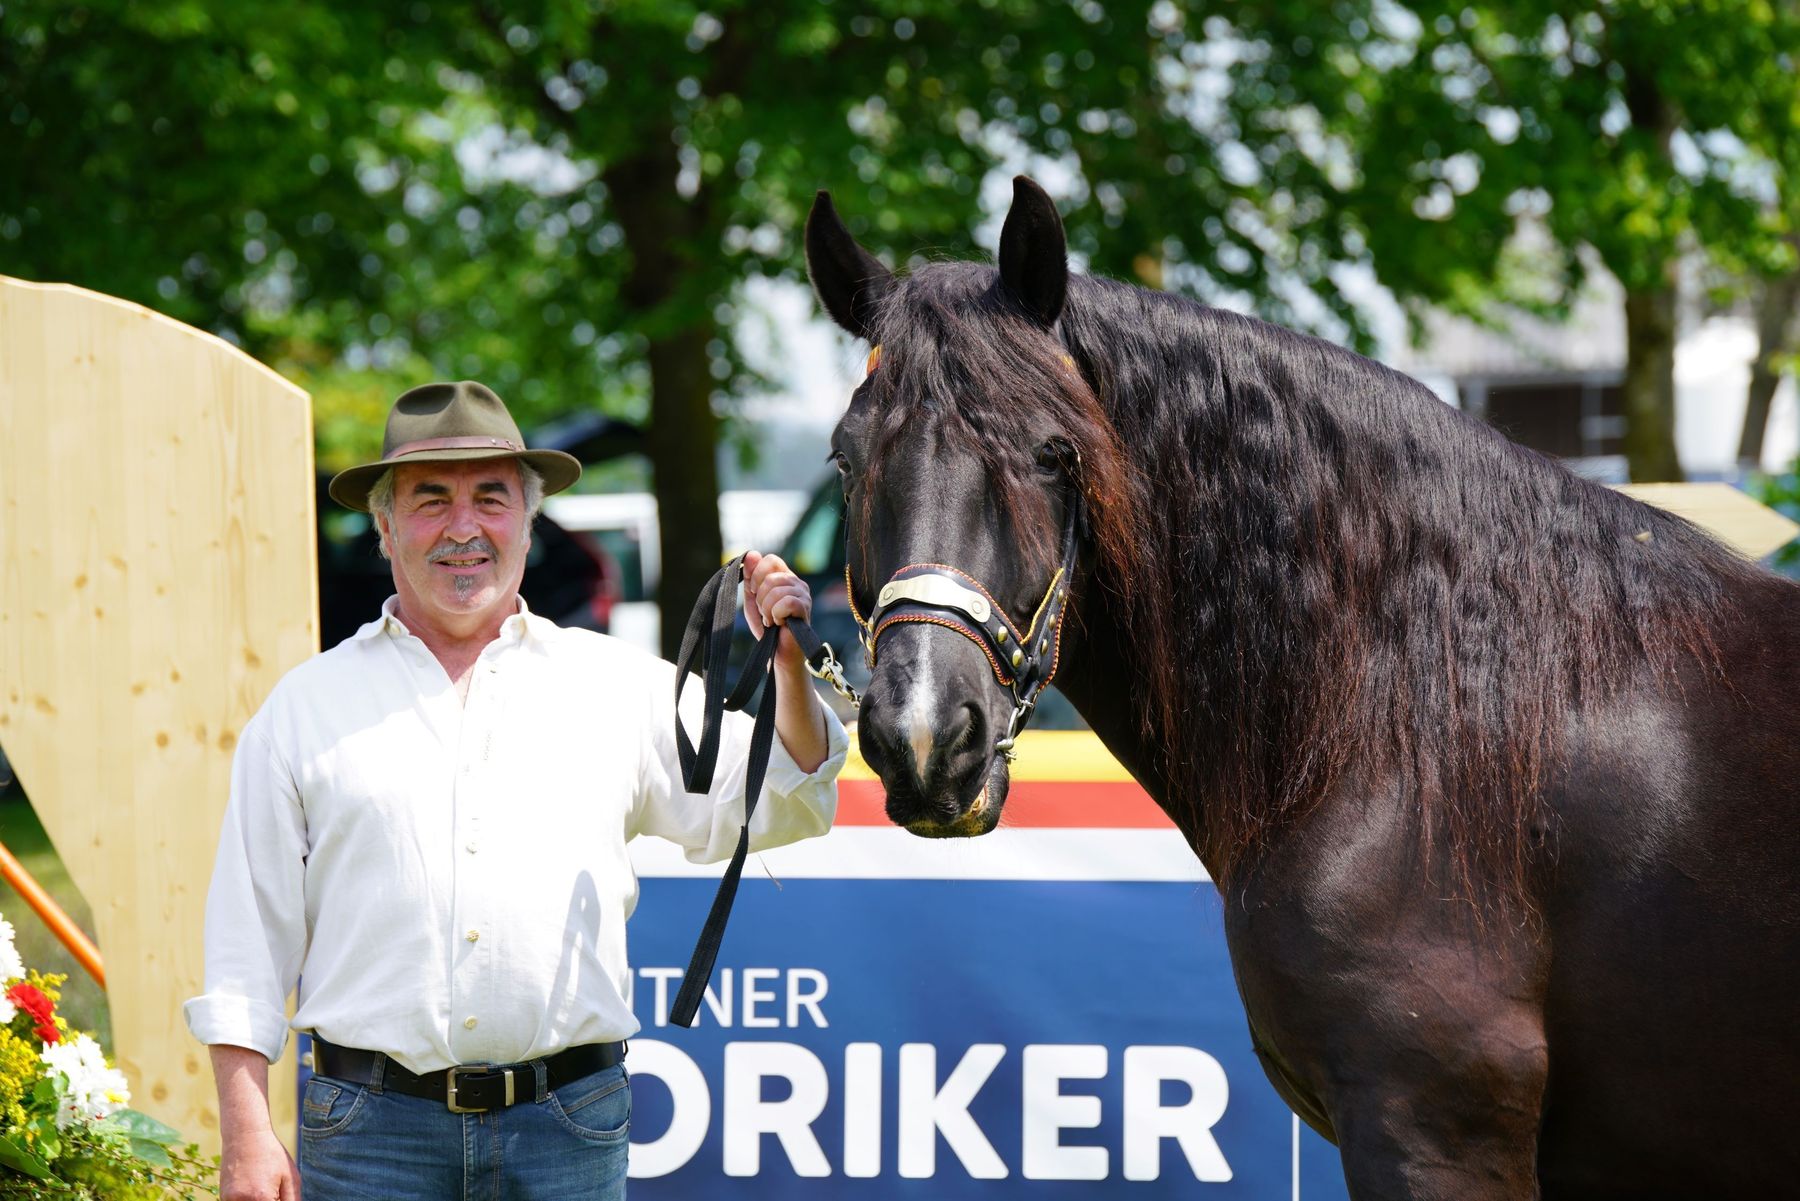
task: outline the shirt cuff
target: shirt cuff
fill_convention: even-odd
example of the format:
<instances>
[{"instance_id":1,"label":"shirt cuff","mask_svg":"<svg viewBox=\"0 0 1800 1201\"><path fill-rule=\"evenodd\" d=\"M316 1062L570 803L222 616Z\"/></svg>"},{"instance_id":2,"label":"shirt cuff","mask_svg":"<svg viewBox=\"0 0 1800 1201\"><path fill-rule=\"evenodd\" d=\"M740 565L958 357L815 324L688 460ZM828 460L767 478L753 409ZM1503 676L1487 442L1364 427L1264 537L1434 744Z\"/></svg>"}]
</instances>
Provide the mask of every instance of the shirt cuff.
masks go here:
<instances>
[{"instance_id":1,"label":"shirt cuff","mask_svg":"<svg viewBox=\"0 0 1800 1201\"><path fill-rule=\"evenodd\" d=\"M279 1058L285 1046L289 1030L285 1012L253 999L234 995L208 994L187 1001L184 1006L184 1016L190 1031L199 1042L206 1045L227 1044L246 1047L261 1052L272 1064Z\"/></svg>"},{"instance_id":2,"label":"shirt cuff","mask_svg":"<svg viewBox=\"0 0 1800 1201\"><path fill-rule=\"evenodd\" d=\"M803 771L793 759L778 735L774 740L765 777L765 790L772 794L790 796L806 786L829 783L837 777L847 760L849 740L843 724L829 706L821 705L827 721L827 756L817 769L810 773Z\"/></svg>"}]
</instances>

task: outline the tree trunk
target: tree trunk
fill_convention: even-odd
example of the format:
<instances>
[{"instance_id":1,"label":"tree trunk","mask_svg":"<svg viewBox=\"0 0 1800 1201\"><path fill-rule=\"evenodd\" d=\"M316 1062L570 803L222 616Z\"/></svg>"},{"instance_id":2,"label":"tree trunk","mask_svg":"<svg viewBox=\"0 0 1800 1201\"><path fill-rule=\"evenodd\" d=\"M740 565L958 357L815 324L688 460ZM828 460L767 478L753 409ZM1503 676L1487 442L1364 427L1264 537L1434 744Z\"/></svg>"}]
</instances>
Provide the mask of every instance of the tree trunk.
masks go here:
<instances>
[{"instance_id":1,"label":"tree trunk","mask_svg":"<svg viewBox=\"0 0 1800 1201\"><path fill-rule=\"evenodd\" d=\"M1623 387L1623 405L1627 424L1624 440L1630 479L1635 482L1679 481L1684 478L1676 451L1674 361L1677 327L1676 255L1672 246L1667 248L1655 282L1610 264L1626 285L1627 357ZM1642 61L1643 46L1616 46L1624 70L1623 93L1634 126L1655 136L1663 167L1669 166L1672 140L1679 121L1658 85L1658 70Z\"/></svg>"},{"instance_id":2,"label":"tree trunk","mask_svg":"<svg viewBox=\"0 0 1800 1201\"><path fill-rule=\"evenodd\" d=\"M647 441L658 507L661 571L656 600L661 611L661 650L668 659L677 653L685 620L702 586L721 563L716 448L720 426L712 408L713 381L707 347L718 332L703 290L695 286L703 271L692 255L718 243L707 235L708 195L684 199L675 188L680 164L666 126L648 131L640 141L644 152L611 163L603 173L612 208L632 257L623 293L647 337L652 399Z\"/></svg>"},{"instance_id":3,"label":"tree trunk","mask_svg":"<svg viewBox=\"0 0 1800 1201\"><path fill-rule=\"evenodd\" d=\"M707 343L715 336L710 321L701 326L691 326L652 340L649 351L653 396L647 444L654 475L660 527L661 578L657 598L661 613L661 653L671 660L677 654L685 622L703 585L722 563L722 548L718 510L719 490L716 453L720 426L712 407L713 378L710 373Z\"/></svg>"},{"instance_id":4,"label":"tree trunk","mask_svg":"<svg viewBox=\"0 0 1800 1201\"><path fill-rule=\"evenodd\" d=\"M1624 440L1630 478L1633 482L1678 481L1684 478L1676 451L1674 361L1677 320L1677 291L1672 281L1655 288L1627 290L1625 302L1628 346L1622 399L1627 422Z\"/></svg>"},{"instance_id":5,"label":"tree trunk","mask_svg":"<svg viewBox=\"0 0 1800 1201\"><path fill-rule=\"evenodd\" d=\"M1760 466L1767 424L1773 396L1782 376L1775 366L1775 360L1787 352L1796 304L1800 301L1800 270L1765 282L1760 291L1756 314L1758 345L1748 388L1744 422L1737 458L1742 468L1754 470Z\"/></svg>"}]
</instances>

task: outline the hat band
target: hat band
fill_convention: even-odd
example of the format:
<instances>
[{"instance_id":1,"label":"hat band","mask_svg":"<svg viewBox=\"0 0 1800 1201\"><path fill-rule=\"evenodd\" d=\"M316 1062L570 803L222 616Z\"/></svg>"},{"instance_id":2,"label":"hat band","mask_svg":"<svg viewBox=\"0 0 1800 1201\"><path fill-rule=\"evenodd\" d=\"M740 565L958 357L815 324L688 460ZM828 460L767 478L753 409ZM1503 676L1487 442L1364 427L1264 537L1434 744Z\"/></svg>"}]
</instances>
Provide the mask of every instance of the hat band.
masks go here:
<instances>
[{"instance_id":1,"label":"hat band","mask_svg":"<svg viewBox=\"0 0 1800 1201\"><path fill-rule=\"evenodd\" d=\"M521 452L526 449L522 443L500 438L481 436L462 436L419 440L403 444L390 452L386 457L391 459L425 451L456 449L496 448L513 452Z\"/></svg>"}]
</instances>

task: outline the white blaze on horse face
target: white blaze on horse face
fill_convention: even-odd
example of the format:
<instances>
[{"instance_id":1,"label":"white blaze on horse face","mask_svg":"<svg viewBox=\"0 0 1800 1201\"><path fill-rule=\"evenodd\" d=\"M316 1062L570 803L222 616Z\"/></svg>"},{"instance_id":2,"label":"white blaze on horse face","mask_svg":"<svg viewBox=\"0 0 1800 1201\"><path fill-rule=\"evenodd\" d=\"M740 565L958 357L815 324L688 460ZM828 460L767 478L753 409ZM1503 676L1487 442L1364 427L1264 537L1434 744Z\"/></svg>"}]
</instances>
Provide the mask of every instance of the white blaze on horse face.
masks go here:
<instances>
[{"instance_id":1,"label":"white blaze on horse face","mask_svg":"<svg viewBox=\"0 0 1800 1201\"><path fill-rule=\"evenodd\" d=\"M916 661L916 670L906 718L900 725L909 732L909 740L914 752L918 778L923 782L933 743L933 730L931 660L929 656L920 656Z\"/></svg>"}]
</instances>

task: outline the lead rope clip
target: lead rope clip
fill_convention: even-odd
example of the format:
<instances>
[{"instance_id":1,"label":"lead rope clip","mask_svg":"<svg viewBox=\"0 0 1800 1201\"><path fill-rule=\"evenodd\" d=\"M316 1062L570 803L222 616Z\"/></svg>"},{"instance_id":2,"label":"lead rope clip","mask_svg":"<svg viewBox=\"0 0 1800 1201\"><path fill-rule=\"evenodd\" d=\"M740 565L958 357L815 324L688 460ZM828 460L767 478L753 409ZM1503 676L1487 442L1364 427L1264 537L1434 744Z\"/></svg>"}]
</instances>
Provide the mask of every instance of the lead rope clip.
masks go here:
<instances>
[{"instance_id":1,"label":"lead rope clip","mask_svg":"<svg viewBox=\"0 0 1800 1201\"><path fill-rule=\"evenodd\" d=\"M837 658L833 649L829 643L823 643L823 655L820 663L816 668L809 662L806 667L811 675L830 684L837 693L842 698L853 708L860 708L860 699L858 694L845 677L842 665Z\"/></svg>"}]
</instances>

